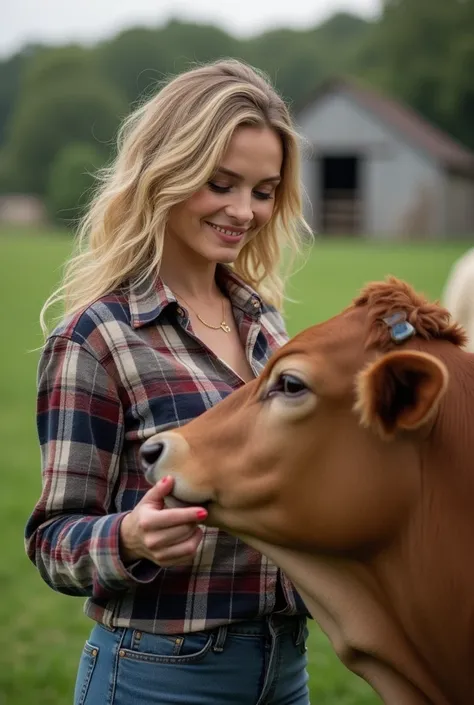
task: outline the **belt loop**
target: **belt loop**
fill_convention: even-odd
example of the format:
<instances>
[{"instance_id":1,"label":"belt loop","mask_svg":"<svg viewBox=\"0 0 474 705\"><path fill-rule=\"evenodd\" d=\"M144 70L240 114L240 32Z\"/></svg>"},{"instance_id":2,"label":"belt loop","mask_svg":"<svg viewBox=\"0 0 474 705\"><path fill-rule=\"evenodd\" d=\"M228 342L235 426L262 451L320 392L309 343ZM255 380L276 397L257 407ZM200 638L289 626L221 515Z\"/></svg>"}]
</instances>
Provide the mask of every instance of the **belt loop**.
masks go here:
<instances>
[{"instance_id":1,"label":"belt loop","mask_svg":"<svg viewBox=\"0 0 474 705\"><path fill-rule=\"evenodd\" d=\"M107 624L103 622L99 622L100 626L106 630L113 633L117 631L117 627Z\"/></svg>"},{"instance_id":2,"label":"belt loop","mask_svg":"<svg viewBox=\"0 0 474 705\"><path fill-rule=\"evenodd\" d=\"M218 628L216 634L215 641L212 650L216 653L221 653L223 652L228 629L227 625L223 625Z\"/></svg>"},{"instance_id":3,"label":"belt loop","mask_svg":"<svg viewBox=\"0 0 474 705\"><path fill-rule=\"evenodd\" d=\"M295 645L296 647L300 647L301 652L304 653L307 649L305 643L305 635L306 621L306 617L298 617L298 623L296 632Z\"/></svg>"}]
</instances>

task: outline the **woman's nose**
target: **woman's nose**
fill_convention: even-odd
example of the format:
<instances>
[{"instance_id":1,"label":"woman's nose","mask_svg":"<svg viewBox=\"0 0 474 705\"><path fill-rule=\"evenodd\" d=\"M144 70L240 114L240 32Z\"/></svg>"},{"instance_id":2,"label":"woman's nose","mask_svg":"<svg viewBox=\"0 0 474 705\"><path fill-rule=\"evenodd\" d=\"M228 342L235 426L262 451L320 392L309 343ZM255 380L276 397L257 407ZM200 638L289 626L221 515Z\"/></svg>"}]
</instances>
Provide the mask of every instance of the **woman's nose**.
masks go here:
<instances>
[{"instance_id":1,"label":"woman's nose","mask_svg":"<svg viewBox=\"0 0 474 705\"><path fill-rule=\"evenodd\" d=\"M253 219L254 215L252 205L251 195L243 194L235 197L226 207L226 214L240 225L249 224Z\"/></svg>"}]
</instances>

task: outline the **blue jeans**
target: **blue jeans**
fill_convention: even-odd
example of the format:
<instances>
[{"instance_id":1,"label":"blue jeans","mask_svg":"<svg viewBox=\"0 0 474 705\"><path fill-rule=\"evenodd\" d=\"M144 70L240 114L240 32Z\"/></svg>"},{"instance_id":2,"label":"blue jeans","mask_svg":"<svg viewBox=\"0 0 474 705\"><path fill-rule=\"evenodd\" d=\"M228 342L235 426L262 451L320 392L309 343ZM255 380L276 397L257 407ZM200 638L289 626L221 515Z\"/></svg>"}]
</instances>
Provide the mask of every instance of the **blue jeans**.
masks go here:
<instances>
[{"instance_id":1,"label":"blue jeans","mask_svg":"<svg viewBox=\"0 0 474 705\"><path fill-rule=\"evenodd\" d=\"M307 663L305 643L307 631L305 618L286 617L273 615L263 620L253 621L185 635L154 635L127 628L110 629L97 624L85 645L79 667L73 705L309 705Z\"/></svg>"}]
</instances>

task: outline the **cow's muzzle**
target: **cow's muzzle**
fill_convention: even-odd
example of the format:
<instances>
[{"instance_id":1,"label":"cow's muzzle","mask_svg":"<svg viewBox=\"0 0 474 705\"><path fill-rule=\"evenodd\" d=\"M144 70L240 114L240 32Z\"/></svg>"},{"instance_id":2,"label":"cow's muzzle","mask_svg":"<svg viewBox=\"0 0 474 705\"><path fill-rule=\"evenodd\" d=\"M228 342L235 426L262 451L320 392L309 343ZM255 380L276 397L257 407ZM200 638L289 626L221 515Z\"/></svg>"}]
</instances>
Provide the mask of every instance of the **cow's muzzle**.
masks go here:
<instances>
[{"instance_id":1,"label":"cow's muzzle","mask_svg":"<svg viewBox=\"0 0 474 705\"><path fill-rule=\"evenodd\" d=\"M181 435L172 431L159 433L145 441L141 447L139 453L141 466L145 474L146 480L151 484L155 484L166 476L171 476L174 481L173 492L165 497L165 505L169 507L176 507L192 505L205 505L214 499L213 493L208 489L204 489L202 482L195 486L195 472L192 472L189 445Z\"/></svg>"},{"instance_id":2,"label":"cow's muzzle","mask_svg":"<svg viewBox=\"0 0 474 705\"><path fill-rule=\"evenodd\" d=\"M150 484L154 484L160 480L167 473L160 470L160 458L164 455L165 449L165 442L161 441L155 441L153 438L146 441L141 447L139 453L141 466L145 474L146 479Z\"/></svg>"},{"instance_id":3,"label":"cow's muzzle","mask_svg":"<svg viewBox=\"0 0 474 705\"><path fill-rule=\"evenodd\" d=\"M154 465L159 459L164 449L164 442L155 442L151 441L149 442L145 442L140 449L140 457L142 466L145 471Z\"/></svg>"}]
</instances>

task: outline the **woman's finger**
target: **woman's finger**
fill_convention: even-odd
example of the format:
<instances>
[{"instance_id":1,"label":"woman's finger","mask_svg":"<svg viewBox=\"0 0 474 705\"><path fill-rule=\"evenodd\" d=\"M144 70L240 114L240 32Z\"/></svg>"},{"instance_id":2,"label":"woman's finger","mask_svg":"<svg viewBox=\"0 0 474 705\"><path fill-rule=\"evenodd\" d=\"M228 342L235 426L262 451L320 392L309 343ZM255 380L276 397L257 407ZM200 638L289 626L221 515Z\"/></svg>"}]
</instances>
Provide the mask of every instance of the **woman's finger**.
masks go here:
<instances>
[{"instance_id":1,"label":"woman's finger","mask_svg":"<svg viewBox=\"0 0 474 705\"><path fill-rule=\"evenodd\" d=\"M144 532L153 532L184 525L191 525L195 526L207 518L207 511L201 507L185 508L158 509L146 504L140 512L138 522L140 529Z\"/></svg>"},{"instance_id":2,"label":"woman's finger","mask_svg":"<svg viewBox=\"0 0 474 705\"><path fill-rule=\"evenodd\" d=\"M176 545L186 541L192 537L198 529L195 524L185 524L179 526L158 530L147 535L145 543L149 550L158 550Z\"/></svg>"},{"instance_id":3,"label":"woman's finger","mask_svg":"<svg viewBox=\"0 0 474 705\"><path fill-rule=\"evenodd\" d=\"M198 528L192 537L178 544L164 548L154 552L154 558L155 562L163 566L170 565L176 565L181 562L185 563L192 562L198 547L202 539L203 532Z\"/></svg>"}]
</instances>

